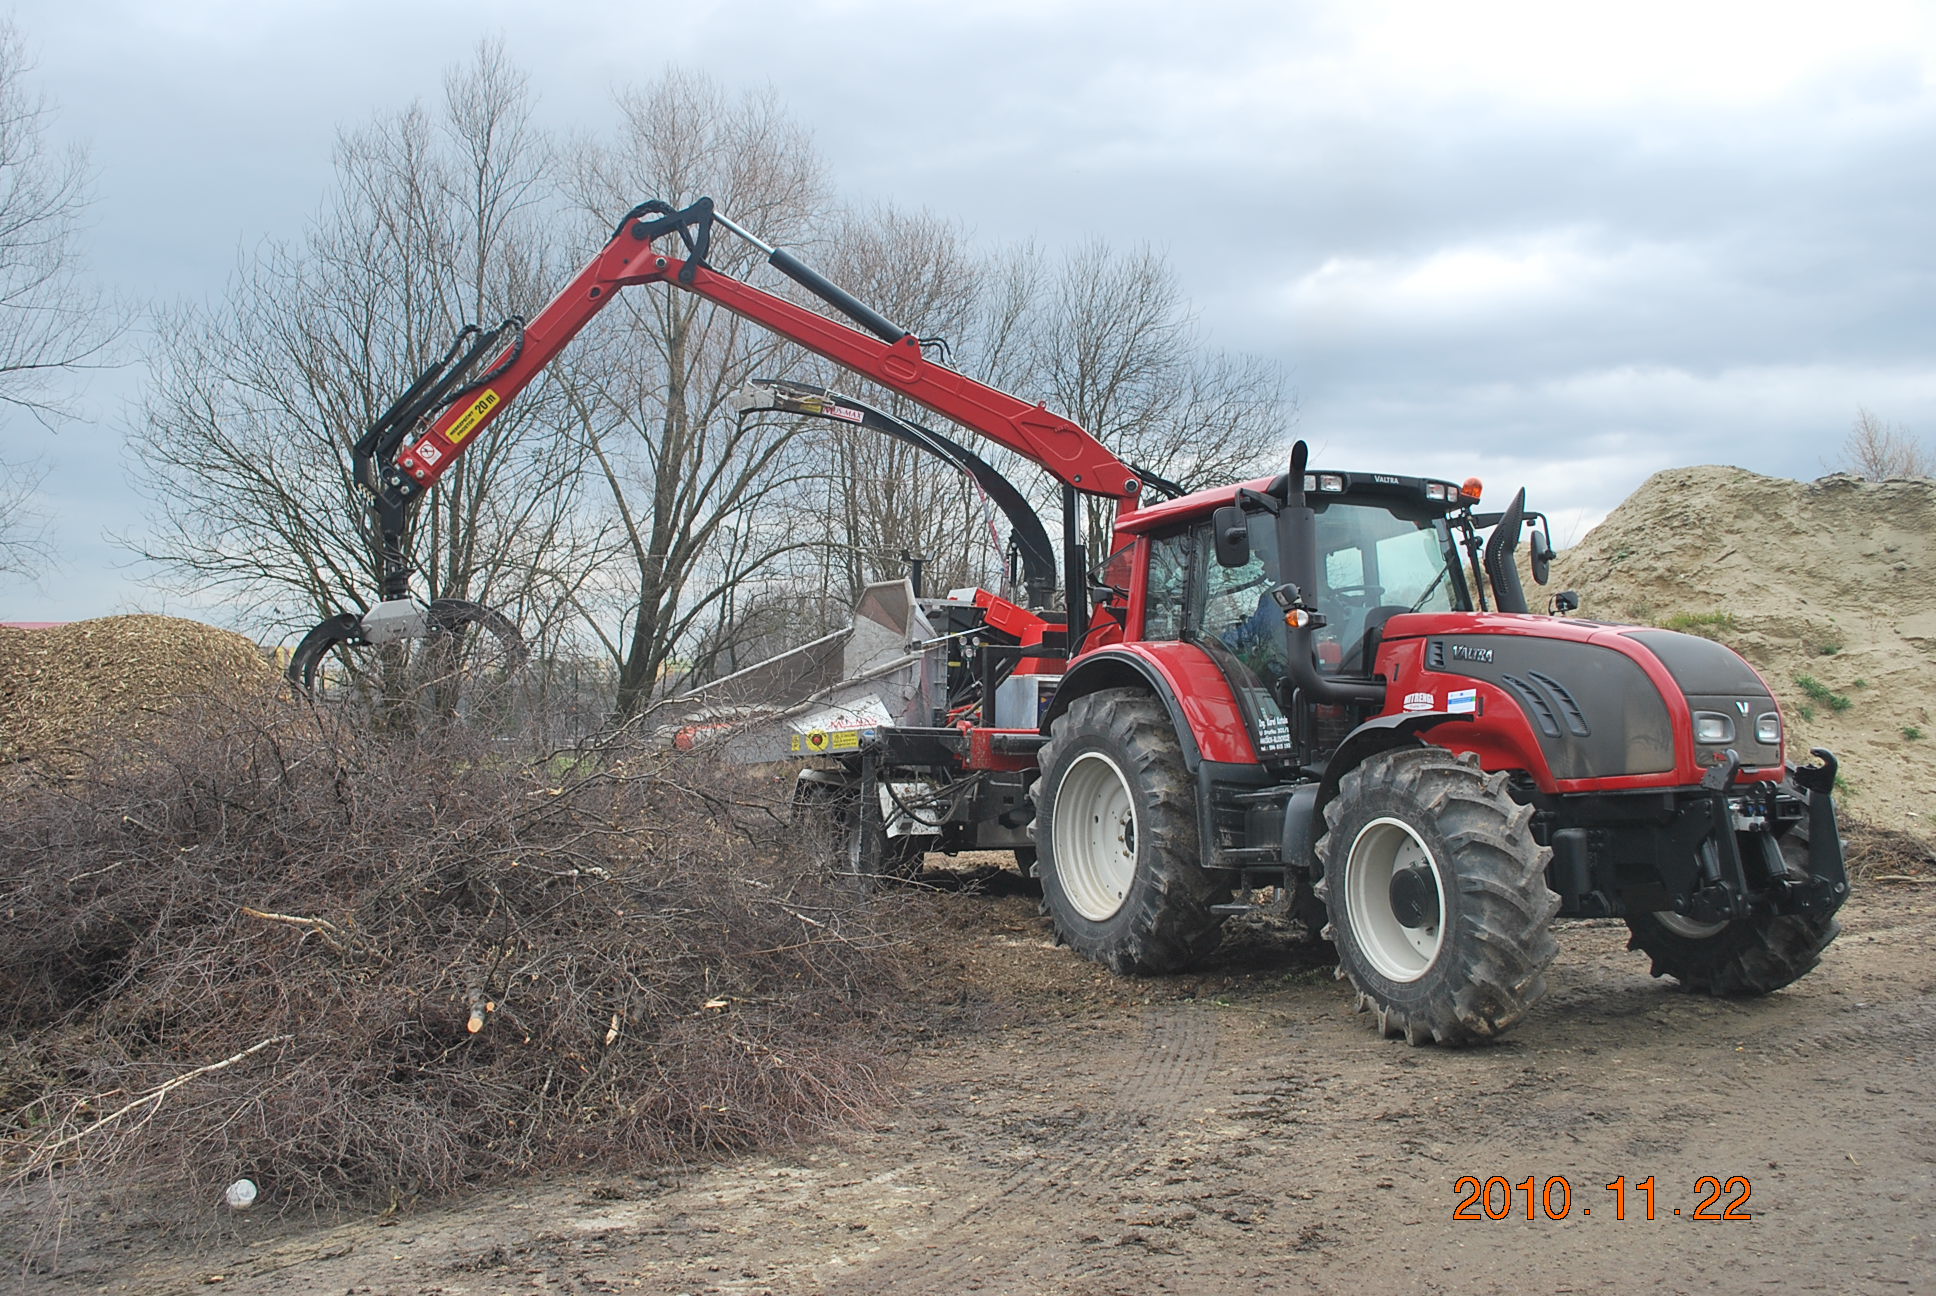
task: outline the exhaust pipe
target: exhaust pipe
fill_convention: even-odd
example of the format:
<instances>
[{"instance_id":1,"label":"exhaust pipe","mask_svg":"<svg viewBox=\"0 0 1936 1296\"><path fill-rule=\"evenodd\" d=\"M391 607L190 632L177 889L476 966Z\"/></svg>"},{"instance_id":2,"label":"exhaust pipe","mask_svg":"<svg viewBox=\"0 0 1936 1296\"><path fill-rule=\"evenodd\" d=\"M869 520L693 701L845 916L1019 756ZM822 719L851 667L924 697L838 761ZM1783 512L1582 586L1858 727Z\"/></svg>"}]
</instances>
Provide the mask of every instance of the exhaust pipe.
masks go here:
<instances>
[{"instance_id":1,"label":"exhaust pipe","mask_svg":"<svg viewBox=\"0 0 1936 1296\"><path fill-rule=\"evenodd\" d=\"M1309 506L1303 489L1308 459L1308 445L1300 439L1293 447L1284 495L1286 505L1280 516L1279 571L1283 574L1289 588L1281 587L1278 600L1288 611L1305 610L1312 614L1290 629L1287 669L1299 692L1322 703L1367 703L1382 706L1386 694L1382 685L1334 679L1317 672L1313 633L1323 622L1322 614L1305 607L1305 592L1317 588L1317 551L1316 512Z\"/></svg>"}]
</instances>

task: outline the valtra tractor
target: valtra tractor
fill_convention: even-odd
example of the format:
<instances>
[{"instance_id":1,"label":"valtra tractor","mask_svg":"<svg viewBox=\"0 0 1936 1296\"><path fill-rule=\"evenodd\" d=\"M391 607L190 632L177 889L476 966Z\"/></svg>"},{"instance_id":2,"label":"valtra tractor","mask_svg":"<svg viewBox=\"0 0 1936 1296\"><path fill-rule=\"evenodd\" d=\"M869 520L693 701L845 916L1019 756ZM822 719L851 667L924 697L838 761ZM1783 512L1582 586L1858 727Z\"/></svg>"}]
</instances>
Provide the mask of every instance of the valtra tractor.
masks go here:
<instances>
[{"instance_id":1,"label":"valtra tractor","mask_svg":"<svg viewBox=\"0 0 1936 1296\"><path fill-rule=\"evenodd\" d=\"M1310 464L1301 441L1276 476L1188 493L1127 464L1068 419L967 377L930 356L932 347L700 201L641 204L540 316L475 334L424 375L357 445L357 473L378 524L383 600L324 622L296 650L290 674L306 687L330 653L389 640L511 633L488 608L417 603L409 593L409 525L414 504L532 378L623 287L655 284L701 296L1039 465L1061 485L1061 563L1022 494L962 444L850 397L796 384L766 383L753 406L864 425L922 446L977 479L1009 516L1024 571L1022 603L979 589L929 599L906 580L871 587L855 628L700 691L682 740L717 733L743 759L800 761L798 803L840 825L845 867L859 879L910 871L928 850L1008 849L1038 877L1058 939L1122 974L1173 972L1209 954L1229 916L1272 906L1320 928L1380 1031L1419 1043L1467 1044L1508 1030L1542 996L1555 916L1623 918L1658 974L1709 994L1765 994L1809 972L1839 930L1834 916L1848 892L1833 800L1834 756L1788 765L1778 701L1745 660L1704 637L1573 617L1577 599L1556 595L1554 616L1530 613L1514 554L1539 517L1519 494L1499 513L1478 513L1479 484ZM712 269L706 251L720 229L746 239L836 318ZM1115 502L1114 542L1093 569L1075 528L1079 492ZM1530 568L1544 584L1551 525L1530 531Z\"/></svg>"}]
</instances>

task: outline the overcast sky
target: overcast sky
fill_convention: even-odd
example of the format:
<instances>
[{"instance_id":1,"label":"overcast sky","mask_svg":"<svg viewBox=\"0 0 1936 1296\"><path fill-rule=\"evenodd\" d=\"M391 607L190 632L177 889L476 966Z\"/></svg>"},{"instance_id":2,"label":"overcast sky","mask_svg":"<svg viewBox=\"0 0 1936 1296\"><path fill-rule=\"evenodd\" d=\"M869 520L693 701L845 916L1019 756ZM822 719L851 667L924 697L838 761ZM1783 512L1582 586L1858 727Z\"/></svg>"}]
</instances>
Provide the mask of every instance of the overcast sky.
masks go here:
<instances>
[{"instance_id":1,"label":"overcast sky","mask_svg":"<svg viewBox=\"0 0 1936 1296\"><path fill-rule=\"evenodd\" d=\"M1822 473L1860 404L1927 437L1936 432L1936 5L1912 0L1376 3L930 3L857 0L500 3L30 0L12 10L63 139L86 143L98 177L87 263L132 311L149 299L219 299L238 258L266 237L295 234L328 193L336 131L440 93L442 71L498 35L539 96L542 121L562 131L606 129L614 88L678 63L735 88L771 84L813 136L843 194L957 218L987 240L1151 242L1168 253L1216 346L1272 357L1287 367L1301 407L1298 428L1324 463L1432 474L1527 484L1571 540L1659 467L1719 461L1800 478ZM0 422L0 455L44 454L62 560L37 584L0 577L0 619L66 619L126 610L183 610L146 587L103 530L138 528L140 504L124 485L120 433L138 369L95 381L89 421L50 434L18 416Z\"/></svg>"}]
</instances>

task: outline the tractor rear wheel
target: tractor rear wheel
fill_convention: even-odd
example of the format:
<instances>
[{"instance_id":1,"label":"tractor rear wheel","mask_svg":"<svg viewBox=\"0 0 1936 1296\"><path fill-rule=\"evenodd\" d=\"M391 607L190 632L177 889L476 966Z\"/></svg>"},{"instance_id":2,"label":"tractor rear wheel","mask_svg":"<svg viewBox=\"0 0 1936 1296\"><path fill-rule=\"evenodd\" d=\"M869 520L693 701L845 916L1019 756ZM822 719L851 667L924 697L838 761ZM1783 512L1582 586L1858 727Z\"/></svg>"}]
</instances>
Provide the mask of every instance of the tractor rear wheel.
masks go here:
<instances>
[{"instance_id":1,"label":"tractor rear wheel","mask_svg":"<svg viewBox=\"0 0 1936 1296\"><path fill-rule=\"evenodd\" d=\"M1165 709L1155 698L1133 689L1110 689L1079 697L1054 724L1040 758L1041 774L1034 791L1037 867L1057 937L1077 952L1120 973L1160 973L1183 969L1217 947L1223 918L1210 907L1231 897L1232 885L1201 865L1196 792Z\"/></svg>"},{"instance_id":2,"label":"tractor rear wheel","mask_svg":"<svg viewBox=\"0 0 1936 1296\"><path fill-rule=\"evenodd\" d=\"M1485 773L1475 758L1430 746L1378 752L1344 775L1337 794L1325 807L1326 832L1316 848L1323 875L1316 889L1330 919L1325 934L1339 950L1338 976L1354 983L1357 1009L1375 1013L1382 1035L1459 1046L1492 1038L1514 1025L1545 992L1544 972L1558 952L1549 927L1560 901L1544 882L1549 850L1536 844L1530 830L1532 811L1508 797L1505 775Z\"/></svg>"},{"instance_id":3,"label":"tractor rear wheel","mask_svg":"<svg viewBox=\"0 0 1936 1296\"><path fill-rule=\"evenodd\" d=\"M1670 911L1628 916L1629 949L1639 949L1650 956L1652 976L1671 976L1687 991L1727 997L1750 997L1771 993L1799 979L1817 966L1826 947L1840 934L1840 924L1833 915L1753 915L1720 922L1700 922ZM1780 848L1791 873L1807 877L1808 827L1804 819L1781 840Z\"/></svg>"}]
</instances>

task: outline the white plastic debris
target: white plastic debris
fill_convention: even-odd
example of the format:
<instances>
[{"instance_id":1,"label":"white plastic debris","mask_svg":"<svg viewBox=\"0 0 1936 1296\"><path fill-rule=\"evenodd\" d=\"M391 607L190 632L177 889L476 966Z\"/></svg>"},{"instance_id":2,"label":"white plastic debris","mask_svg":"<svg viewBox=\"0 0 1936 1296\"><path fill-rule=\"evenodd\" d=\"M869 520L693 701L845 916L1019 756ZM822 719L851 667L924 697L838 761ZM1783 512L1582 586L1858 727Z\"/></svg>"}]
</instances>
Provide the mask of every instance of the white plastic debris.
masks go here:
<instances>
[{"instance_id":1,"label":"white plastic debris","mask_svg":"<svg viewBox=\"0 0 1936 1296\"><path fill-rule=\"evenodd\" d=\"M225 1194L225 1201L230 1208L238 1211L248 1209L258 1198L258 1187L251 1179L241 1178L229 1185Z\"/></svg>"}]
</instances>

